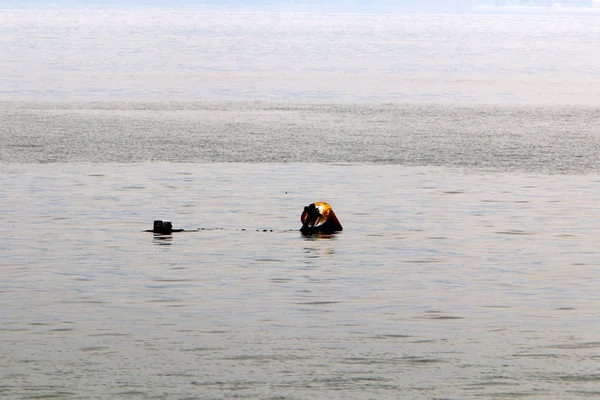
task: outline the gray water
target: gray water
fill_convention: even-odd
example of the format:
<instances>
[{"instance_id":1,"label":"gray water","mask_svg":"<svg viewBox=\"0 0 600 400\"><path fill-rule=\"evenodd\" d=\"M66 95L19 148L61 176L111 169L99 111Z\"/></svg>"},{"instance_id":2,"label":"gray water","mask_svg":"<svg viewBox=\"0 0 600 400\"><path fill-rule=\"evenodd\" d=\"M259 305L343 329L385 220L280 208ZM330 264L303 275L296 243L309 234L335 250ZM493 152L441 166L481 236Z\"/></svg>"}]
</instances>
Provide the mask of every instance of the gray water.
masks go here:
<instances>
[{"instance_id":1,"label":"gray water","mask_svg":"<svg viewBox=\"0 0 600 400\"><path fill-rule=\"evenodd\" d=\"M600 176L462 173L443 168L369 165L211 163L91 164L2 165L1 245L2 375L0 389L5 398L380 398L574 398L598 395L598 248L600 231L596 210ZM302 237L298 231L301 207L319 198L330 201L346 230L332 237ZM205 229L158 239L146 232L154 218L171 218L176 227Z\"/></svg>"},{"instance_id":2,"label":"gray water","mask_svg":"<svg viewBox=\"0 0 600 400\"><path fill-rule=\"evenodd\" d=\"M158 9L10 9L1 9L0 99L0 397L8 399L472 399L575 399L600 397L599 224L597 212L600 180L596 64L596 14L494 14L472 15L256 12ZM329 201L345 229L337 235L303 236L298 232L302 207L314 201ZM198 230L157 237L148 232L154 219L171 219L175 227Z\"/></svg>"},{"instance_id":3,"label":"gray water","mask_svg":"<svg viewBox=\"0 0 600 400\"><path fill-rule=\"evenodd\" d=\"M24 103L6 102L0 105L0 163L36 163L191 162L346 163L391 164L418 166L443 166L493 171L510 171L556 173L597 173L600 169L600 136L596 133L600 120L600 108L579 106L527 106L411 104L339 104L258 102L76 103Z\"/></svg>"},{"instance_id":4,"label":"gray water","mask_svg":"<svg viewBox=\"0 0 600 400\"><path fill-rule=\"evenodd\" d=\"M453 102L511 104L558 104L599 105L600 12L562 13L542 9L537 13L432 14L359 12L302 12L247 9L181 8L98 7L70 8L56 6L44 8L0 8L0 100L133 100L137 101L294 100L368 102Z\"/></svg>"}]
</instances>

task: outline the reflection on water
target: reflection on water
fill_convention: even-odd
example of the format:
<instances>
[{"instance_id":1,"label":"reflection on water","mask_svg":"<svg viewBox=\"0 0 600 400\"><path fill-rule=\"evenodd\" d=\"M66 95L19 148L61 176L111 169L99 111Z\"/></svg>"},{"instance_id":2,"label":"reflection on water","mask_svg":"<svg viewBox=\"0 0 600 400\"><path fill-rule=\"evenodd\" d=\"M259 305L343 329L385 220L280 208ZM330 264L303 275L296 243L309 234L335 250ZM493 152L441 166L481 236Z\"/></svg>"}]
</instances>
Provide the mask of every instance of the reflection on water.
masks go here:
<instances>
[{"instance_id":1,"label":"reflection on water","mask_svg":"<svg viewBox=\"0 0 600 400\"><path fill-rule=\"evenodd\" d=\"M171 242L173 238L172 235L165 235L153 233L152 235L154 244L161 245L171 245Z\"/></svg>"},{"instance_id":2,"label":"reflection on water","mask_svg":"<svg viewBox=\"0 0 600 400\"><path fill-rule=\"evenodd\" d=\"M310 233L301 233L302 237L306 240L308 241L321 240L335 240L337 233L316 232L312 232Z\"/></svg>"},{"instance_id":3,"label":"reflection on water","mask_svg":"<svg viewBox=\"0 0 600 400\"><path fill-rule=\"evenodd\" d=\"M2 165L0 291L0 393L7 398L155 397L192 398L304 398L313 396L339 398L453 398L579 398L595 392L597 383L598 315L597 247L600 228L596 221L598 176L465 172L446 169L364 165L166 164L92 164ZM317 193L333 205L346 230L336 235L300 235L298 212ZM202 231L152 237L142 230L159 215L170 218L177 225Z\"/></svg>"}]
</instances>

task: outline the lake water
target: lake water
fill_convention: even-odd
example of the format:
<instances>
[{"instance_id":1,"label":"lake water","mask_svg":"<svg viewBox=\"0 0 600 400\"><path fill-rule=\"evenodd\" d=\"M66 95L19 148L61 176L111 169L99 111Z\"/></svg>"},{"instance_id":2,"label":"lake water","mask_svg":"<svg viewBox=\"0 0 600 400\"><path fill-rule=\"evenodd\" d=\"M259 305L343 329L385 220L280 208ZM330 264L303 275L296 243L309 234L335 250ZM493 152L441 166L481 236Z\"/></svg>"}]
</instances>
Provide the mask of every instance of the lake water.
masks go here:
<instances>
[{"instance_id":1,"label":"lake water","mask_svg":"<svg viewBox=\"0 0 600 400\"><path fill-rule=\"evenodd\" d=\"M542 8L539 13L501 13L437 14L359 12L301 12L240 9L236 10L186 7L182 8L96 7L77 8L56 7L40 8L0 8L0 100L135 100L139 101L258 100L293 100L369 102L453 102L519 104L600 104L597 94L600 90L600 12L561 13Z\"/></svg>"},{"instance_id":2,"label":"lake water","mask_svg":"<svg viewBox=\"0 0 600 400\"><path fill-rule=\"evenodd\" d=\"M597 15L593 13L491 14L313 13L137 9L10 9L0 10L7 23L0 25L0 286L0 397L8 399L400 399L575 399L600 397L599 226L600 178L596 59ZM302 236L299 231L302 208L315 200L331 203L345 230L332 236ZM156 237L146 231L155 219L170 219L175 227L200 230Z\"/></svg>"}]
</instances>

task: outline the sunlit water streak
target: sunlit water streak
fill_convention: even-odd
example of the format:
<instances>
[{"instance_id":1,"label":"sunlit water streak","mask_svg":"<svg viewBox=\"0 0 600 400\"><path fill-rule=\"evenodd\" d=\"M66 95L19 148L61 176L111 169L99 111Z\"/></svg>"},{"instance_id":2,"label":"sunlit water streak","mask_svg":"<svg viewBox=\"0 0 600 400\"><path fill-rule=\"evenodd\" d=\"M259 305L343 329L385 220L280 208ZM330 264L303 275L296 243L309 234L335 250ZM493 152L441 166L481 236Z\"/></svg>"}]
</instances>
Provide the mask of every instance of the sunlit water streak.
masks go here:
<instances>
[{"instance_id":1,"label":"sunlit water streak","mask_svg":"<svg viewBox=\"0 0 600 400\"><path fill-rule=\"evenodd\" d=\"M358 163L475 168L479 170L555 173L597 173L600 169L600 139L595 129L600 122L600 109L589 106L528 106L417 104L406 103L360 104L286 102L98 102L76 103L5 102L0 104L0 163L139 162L199 162Z\"/></svg>"}]
</instances>

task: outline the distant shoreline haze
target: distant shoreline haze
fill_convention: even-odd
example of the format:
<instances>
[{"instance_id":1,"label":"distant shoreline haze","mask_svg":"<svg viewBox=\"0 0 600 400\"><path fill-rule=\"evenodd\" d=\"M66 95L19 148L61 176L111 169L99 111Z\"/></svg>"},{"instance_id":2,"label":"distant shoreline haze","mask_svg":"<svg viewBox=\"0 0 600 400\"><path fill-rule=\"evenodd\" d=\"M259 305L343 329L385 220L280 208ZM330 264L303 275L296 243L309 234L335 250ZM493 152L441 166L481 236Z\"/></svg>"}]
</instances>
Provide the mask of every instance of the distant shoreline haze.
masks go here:
<instances>
[{"instance_id":1,"label":"distant shoreline haze","mask_svg":"<svg viewBox=\"0 0 600 400\"><path fill-rule=\"evenodd\" d=\"M545 9L558 7L577 8L600 8L600 0L565 0L561 1L547 0L428 0L423 1L409 0L331 0L327 1L323 0L123 0L119 1L115 0L102 1L98 0L58 0L54 1L22 0L6 0L0 2L0 8L58 7L88 6L97 7L130 7L134 6L151 7L209 6L238 7L244 8L251 7L334 10L415 11L439 11L456 12L475 11L479 8L520 8L518 7Z\"/></svg>"}]
</instances>

